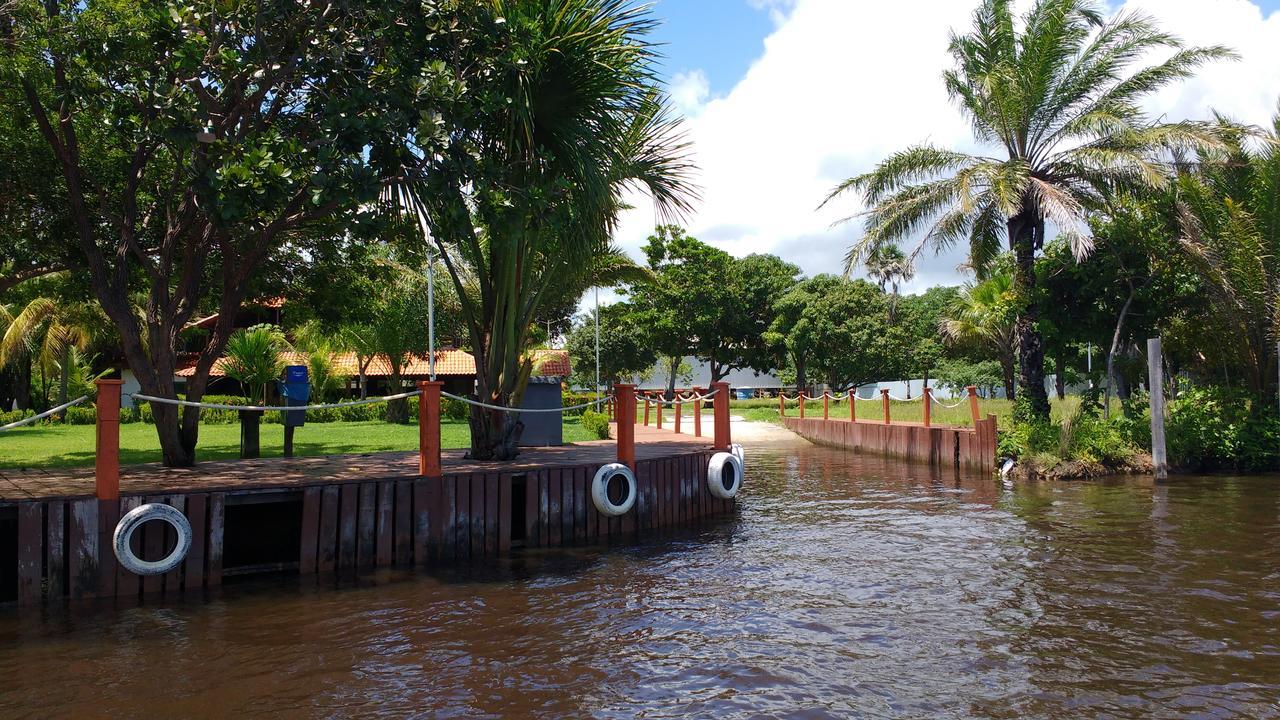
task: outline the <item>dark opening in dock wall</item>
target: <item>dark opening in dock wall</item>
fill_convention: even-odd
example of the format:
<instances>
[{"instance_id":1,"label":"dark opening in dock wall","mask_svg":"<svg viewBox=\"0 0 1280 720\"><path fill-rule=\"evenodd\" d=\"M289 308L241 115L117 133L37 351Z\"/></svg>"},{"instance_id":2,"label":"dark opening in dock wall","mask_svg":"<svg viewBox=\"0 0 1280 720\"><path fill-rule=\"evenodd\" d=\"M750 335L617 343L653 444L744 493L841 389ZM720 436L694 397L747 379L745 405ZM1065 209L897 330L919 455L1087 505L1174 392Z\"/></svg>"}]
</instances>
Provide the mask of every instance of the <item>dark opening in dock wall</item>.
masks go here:
<instances>
[{"instance_id":1,"label":"dark opening in dock wall","mask_svg":"<svg viewBox=\"0 0 1280 720\"><path fill-rule=\"evenodd\" d=\"M528 484L524 474L511 476L510 539L512 547L519 547L527 545L527 535L526 526L527 516L526 505Z\"/></svg>"},{"instance_id":2,"label":"dark opening in dock wall","mask_svg":"<svg viewBox=\"0 0 1280 720\"><path fill-rule=\"evenodd\" d=\"M225 511L223 575L239 575L268 572L297 571L299 563L302 521L302 497L299 491L284 493L269 493L241 496L227 504Z\"/></svg>"},{"instance_id":3,"label":"dark opening in dock wall","mask_svg":"<svg viewBox=\"0 0 1280 720\"><path fill-rule=\"evenodd\" d=\"M18 527L17 516L14 508L0 508L0 604L17 601L18 589Z\"/></svg>"}]
</instances>

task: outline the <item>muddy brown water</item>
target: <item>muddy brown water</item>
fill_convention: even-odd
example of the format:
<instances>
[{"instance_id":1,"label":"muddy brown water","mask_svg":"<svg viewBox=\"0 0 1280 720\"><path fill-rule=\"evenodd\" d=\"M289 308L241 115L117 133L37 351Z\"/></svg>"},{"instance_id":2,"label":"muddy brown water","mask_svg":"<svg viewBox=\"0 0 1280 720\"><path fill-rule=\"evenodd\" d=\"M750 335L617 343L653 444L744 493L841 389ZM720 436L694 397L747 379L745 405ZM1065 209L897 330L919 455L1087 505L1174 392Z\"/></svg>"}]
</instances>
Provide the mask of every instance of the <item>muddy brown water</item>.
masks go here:
<instances>
[{"instance_id":1,"label":"muddy brown water","mask_svg":"<svg viewBox=\"0 0 1280 720\"><path fill-rule=\"evenodd\" d=\"M671 718L832 717L1280 717L1280 478L1179 478L1165 486L1134 480L1012 486L797 444L749 449L749 483L736 518L632 546L523 554L499 566L381 574L338 585L276 578L229 586L208 598L173 604L32 614L0 609L0 717L394 716Z\"/></svg>"}]
</instances>

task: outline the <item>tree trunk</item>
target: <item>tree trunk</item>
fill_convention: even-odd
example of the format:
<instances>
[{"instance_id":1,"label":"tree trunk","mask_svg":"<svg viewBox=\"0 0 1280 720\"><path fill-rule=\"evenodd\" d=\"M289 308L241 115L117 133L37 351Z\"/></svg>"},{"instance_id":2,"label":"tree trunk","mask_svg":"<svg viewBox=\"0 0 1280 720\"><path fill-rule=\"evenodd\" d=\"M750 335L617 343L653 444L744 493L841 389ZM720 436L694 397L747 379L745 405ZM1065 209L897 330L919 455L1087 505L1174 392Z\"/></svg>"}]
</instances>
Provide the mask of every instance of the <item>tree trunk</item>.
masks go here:
<instances>
[{"instance_id":1,"label":"tree trunk","mask_svg":"<svg viewBox=\"0 0 1280 720\"><path fill-rule=\"evenodd\" d=\"M675 394L676 378L680 364L683 359L679 356L672 356L669 360L669 373L667 387L667 393L666 398L669 400L674 399Z\"/></svg>"},{"instance_id":2,"label":"tree trunk","mask_svg":"<svg viewBox=\"0 0 1280 720\"><path fill-rule=\"evenodd\" d=\"M19 410L28 410L32 408L31 395L31 360L29 355L25 354L19 359L16 367L14 392L15 402Z\"/></svg>"},{"instance_id":3,"label":"tree trunk","mask_svg":"<svg viewBox=\"0 0 1280 720\"><path fill-rule=\"evenodd\" d=\"M387 408L387 422L401 424L408 422L408 409L407 402L404 398L388 401ZM391 370L391 394L399 394L402 390L402 380L401 369L398 364L393 364Z\"/></svg>"},{"instance_id":4,"label":"tree trunk","mask_svg":"<svg viewBox=\"0 0 1280 720\"><path fill-rule=\"evenodd\" d=\"M1023 209L1008 221L1008 233L1015 258L1014 287L1019 307L1015 327L1018 344L1019 384L1020 402L1025 405L1023 420L1048 420L1050 415L1048 395L1045 385L1043 341L1037 325L1038 317L1035 294L1036 282L1034 267L1035 252L1043 236L1043 221L1039 218L1034 201L1029 197L1023 199Z\"/></svg>"},{"instance_id":5,"label":"tree trunk","mask_svg":"<svg viewBox=\"0 0 1280 720\"><path fill-rule=\"evenodd\" d=\"M1015 401L1017 396L1016 385L1016 374L1015 370L1016 362L1014 356L1010 354L1000 354L1000 362L1002 373L1002 381L1006 399L1010 401Z\"/></svg>"},{"instance_id":6,"label":"tree trunk","mask_svg":"<svg viewBox=\"0 0 1280 720\"><path fill-rule=\"evenodd\" d=\"M1135 290L1130 284L1129 294L1119 314L1113 334L1112 342L1108 352L1106 365L1107 383L1104 406L1104 419L1110 419L1110 401L1116 381L1116 377L1114 369L1114 360L1119 348L1122 332L1126 318L1135 296Z\"/></svg>"},{"instance_id":7,"label":"tree trunk","mask_svg":"<svg viewBox=\"0 0 1280 720\"><path fill-rule=\"evenodd\" d=\"M803 357L795 357L794 361L796 368L796 383L798 392L802 392L807 385L806 364Z\"/></svg>"},{"instance_id":8,"label":"tree trunk","mask_svg":"<svg viewBox=\"0 0 1280 720\"><path fill-rule=\"evenodd\" d=\"M517 419L515 413L493 410L473 406L469 422L472 435L470 458L475 460L488 461L505 461L514 460L519 454L519 440L525 425Z\"/></svg>"}]
</instances>

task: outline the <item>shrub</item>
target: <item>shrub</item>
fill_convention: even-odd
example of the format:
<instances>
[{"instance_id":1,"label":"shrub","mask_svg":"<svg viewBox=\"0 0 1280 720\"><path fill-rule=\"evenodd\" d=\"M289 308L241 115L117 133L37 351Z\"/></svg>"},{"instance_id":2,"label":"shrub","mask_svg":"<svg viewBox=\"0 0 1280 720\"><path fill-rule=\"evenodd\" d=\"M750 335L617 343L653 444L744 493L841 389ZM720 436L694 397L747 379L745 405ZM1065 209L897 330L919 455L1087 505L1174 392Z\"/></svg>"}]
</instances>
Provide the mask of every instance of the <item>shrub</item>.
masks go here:
<instances>
[{"instance_id":1,"label":"shrub","mask_svg":"<svg viewBox=\"0 0 1280 720\"><path fill-rule=\"evenodd\" d=\"M92 425L96 423L96 408L92 406L75 406L67 409L65 417L65 423L72 425Z\"/></svg>"},{"instance_id":2,"label":"shrub","mask_svg":"<svg viewBox=\"0 0 1280 720\"><path fill-rule=\"evenodd\" d=\"M467 403L451 398L442 398L441 412L444 417L453 421L466 421L470 415L470 407Z\"/></svg>"},{"instance_id":3,"label":"shrub","mask_svg":"<svg viewBox=\"0 0 1280 720\"><path fill-rule=\"evenodd\" d=\"M1176 466L1201 471L1227 470L1265 471L1280 467L1280 419L1273 414L1252 413L1249 398L1242 393L1222 388L1190 388L1169 404L1169 415L1166 431L1170 461Z\"/></svg>"},{"instance_id":4,"label":"shrub","mask_svg":"<svg viewBox=\"0 0 1280 720\"><path fill-rule=\"evenodd\" d=\"M610 435L610 422L607 414L598 412L589 409L581 414L580 422L587 431L599 439L609 439Z\"/></svg>"}]
</instances>

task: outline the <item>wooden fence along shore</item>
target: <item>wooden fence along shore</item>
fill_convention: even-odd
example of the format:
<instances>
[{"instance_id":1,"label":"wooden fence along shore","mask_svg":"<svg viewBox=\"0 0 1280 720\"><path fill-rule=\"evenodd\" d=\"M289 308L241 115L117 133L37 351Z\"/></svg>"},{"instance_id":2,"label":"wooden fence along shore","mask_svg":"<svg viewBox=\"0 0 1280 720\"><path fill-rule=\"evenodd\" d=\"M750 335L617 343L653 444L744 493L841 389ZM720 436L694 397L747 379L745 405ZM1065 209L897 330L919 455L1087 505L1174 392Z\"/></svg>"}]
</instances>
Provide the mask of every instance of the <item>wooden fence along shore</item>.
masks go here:
<instances>
[{"instance_id":1,"label":"wooden fence along shore","mask_svg":"<svg viewBox=\"0 0 1280 720\"><path fill-rule=\"evenodd\" d=\"M0 471L0 543L13 545L0 559L0 601L30 606L74 600L174 596L220 585L226 576L273 571L307 575L352 574L369 568L477 561L505 556L514 549L625 542L666 527L686 525L733 511L735 501L715 497L707 487L708 463L715 452L730 450L727 386L717 393L714 441L691 435L635 427L635 388L620 385L617 395L617 440L524 451L516 463L476 463L439 449L439 385L422 384L420 452L334 457L208 462L189 469L118 465L119 381L103 381L99 391L98 463L92 472ZM137 576L120 565L113 551L113 534L120 517L144 503L165 503L183 512L192 527L192 545L180 567L161 575ZM629 466L636 473L636 502L631 511L615 518L599 513L591 499L591 480L600 467L615 460ZM174 545L174 532L160 523L148 523L134 534L133 552L153 560Z\"/></svg>"},{"instance_id":2,"label":"wooden fence along shore","mask_svg":"<svg viewBox=\"0 0 1280 720\"><path fill-rule=\"evenodd\" d=\"M834 417L830 412L829 396L825 394L820 398L807 398L801 394L797 417L787 417L784 399L780 398L779 408L784 426L812 442L850 449L859 452L928 463L935 466L950 465L984 473L994 472L997 446L997 427L995 415L979 416L976 386L967 388L973 427L938 426L931 422L932 391L925 387L920 423L891 421L889 390L881 390L883 421L856 420L853 410L855 399L849 398L850 417ZM821 417L806 417L805 400L821 400Z\"/></svg>"}]
</instances>

